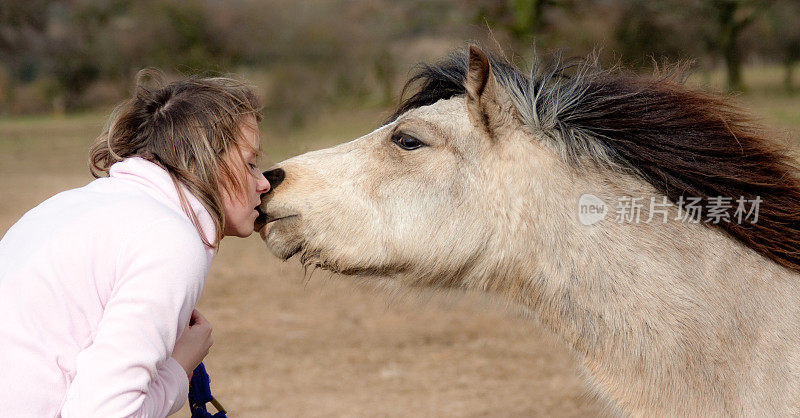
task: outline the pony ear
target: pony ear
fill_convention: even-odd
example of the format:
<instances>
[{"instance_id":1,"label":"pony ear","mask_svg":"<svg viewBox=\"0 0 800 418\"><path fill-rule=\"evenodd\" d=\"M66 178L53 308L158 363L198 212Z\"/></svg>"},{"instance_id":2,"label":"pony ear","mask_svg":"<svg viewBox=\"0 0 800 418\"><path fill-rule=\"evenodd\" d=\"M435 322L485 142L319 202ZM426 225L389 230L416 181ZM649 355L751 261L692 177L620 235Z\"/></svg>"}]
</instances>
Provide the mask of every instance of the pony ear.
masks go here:
<instances>
[{"instance_id":1,"label":"pony ear","mask_svg":"<svg viewBox=\"0 0 800 418\"><path fill-rule=\"evenodd\" d=\"M469 60L465 84L469 117L475 126L483 127L491 139L495 139L497 131L507 124L510 118L508 113L513 107L507 95L499 86L493 74L490 62L485 52L475 45L469 45Z\"/></svg>"}]
</instances>

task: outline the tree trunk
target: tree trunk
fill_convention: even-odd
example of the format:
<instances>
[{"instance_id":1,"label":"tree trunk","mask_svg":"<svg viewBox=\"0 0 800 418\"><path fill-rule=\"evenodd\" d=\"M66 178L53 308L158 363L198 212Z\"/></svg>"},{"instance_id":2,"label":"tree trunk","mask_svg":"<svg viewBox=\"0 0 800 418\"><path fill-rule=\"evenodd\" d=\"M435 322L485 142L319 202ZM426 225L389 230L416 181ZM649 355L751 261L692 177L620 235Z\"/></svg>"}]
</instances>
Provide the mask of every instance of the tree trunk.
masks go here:
<instances>
[{"instance_id":1,"label":"tree trunk","mask_svg":"<svg viewBox=\"0 0 800 418\"><path fill-rule=\"evenodd\" d=\"M732 37L724 47L724 57L727 73L727 85L729 91L742 91L741 58L738 48L735 41L735 37Z\"/></svg>"},{"instance_id":2,"label":"tree trunk","mask_svg":"<svg viewBox=\"0 0 800 418\"><path fill-rule=\"evenodd\" d=\"M727 87L729 91L741 91L742 86L741 77L741 58L738 50L737 41L738 34L741 27L735 18L738 4L734 2L723 1L716 3L718 8L719 38L719 43L725 64L726 68L727 82Z\"/></svg>"},{"instance_id":3,"label":"tree trunk","mask_svg":"<svg viewBox=\"0 0 800 418\"><path fill-rule=\"evenodd\" d=\"M794 93L794 88L793 79L794 67L797 60L787 59L784 62L784 68L785 72L784 77L784 86L786 93Z\"/></svg>"},{"instance_id":4,"label":"tree trunk","mask_svg":"<svg viewBox=\"0 0 800 418\"><path fill-rule=\"evenodd\" d=\"M382 105L387 105L392 104L393 100L394 69L394 67L392 56L384 50L379 54L374 63L375 74L377 81L383 92L381 99Z\"/></svg>"},{"instance_id":5,"label":"tree trunk","mask_svg":"<svg viewBox=\"0 0 800 418\"><path fill-rule=\"evenodd\" d=\"M542 19L543 9L545 4L547 0L533 0L532 11L531 9L530 28L532 33L538 32L542 27Z\"/></svg>"},{"instance_id":6,"label":"tree trunk","mask_svg":"<svg viewBox=\"0 0 800 418\"><path fill-rule=\"evenodd\" d=\"M512 33L518 40L522 40L529 36L537 33L542 28L542 20L543 10L547 0L510 0L511 9L513 17Z\"/></svg>"}]
</instances>

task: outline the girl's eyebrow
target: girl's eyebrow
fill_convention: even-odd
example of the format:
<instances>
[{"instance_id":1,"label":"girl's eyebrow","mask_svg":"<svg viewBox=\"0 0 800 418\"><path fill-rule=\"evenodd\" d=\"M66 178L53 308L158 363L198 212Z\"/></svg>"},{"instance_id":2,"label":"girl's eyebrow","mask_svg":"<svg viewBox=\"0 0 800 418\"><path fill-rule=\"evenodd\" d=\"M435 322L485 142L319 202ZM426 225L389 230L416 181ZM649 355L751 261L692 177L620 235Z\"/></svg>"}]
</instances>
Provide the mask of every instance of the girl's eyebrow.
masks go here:
<instances>
[{"instance_id":1,"label":"girl's eyebrow","mask_svg":"<svg viewBox=\"0 0 800 418\"><path fill-rule=\"evenodd\" d=\"M261 158L263 154L262 145L260 139L258 142L258 146L256 147L250 147L252 146L247 147L252 153L254 157L259 158Z\"/></svg>"}]
</instances>

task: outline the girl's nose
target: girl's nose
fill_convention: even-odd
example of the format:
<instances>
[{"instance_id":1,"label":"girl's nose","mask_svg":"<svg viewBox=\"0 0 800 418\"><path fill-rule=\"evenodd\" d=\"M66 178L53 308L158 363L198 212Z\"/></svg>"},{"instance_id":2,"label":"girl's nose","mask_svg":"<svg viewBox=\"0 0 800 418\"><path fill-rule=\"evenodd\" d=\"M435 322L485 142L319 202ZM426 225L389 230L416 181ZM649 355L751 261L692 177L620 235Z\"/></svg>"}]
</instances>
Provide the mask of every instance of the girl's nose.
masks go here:
<instances>
[{"instance_id":1,"label":"girl's nose","mask_svg":"<svg viewBox=\"0 0 800 418\"><path fill-rule=\"evenodd\" d=\"M267 193L270 189L271 187L270 183L267 179L263 174L264 173L259 173L257 180L258 193L261 194Z\"/></svg>"}]
</instances>

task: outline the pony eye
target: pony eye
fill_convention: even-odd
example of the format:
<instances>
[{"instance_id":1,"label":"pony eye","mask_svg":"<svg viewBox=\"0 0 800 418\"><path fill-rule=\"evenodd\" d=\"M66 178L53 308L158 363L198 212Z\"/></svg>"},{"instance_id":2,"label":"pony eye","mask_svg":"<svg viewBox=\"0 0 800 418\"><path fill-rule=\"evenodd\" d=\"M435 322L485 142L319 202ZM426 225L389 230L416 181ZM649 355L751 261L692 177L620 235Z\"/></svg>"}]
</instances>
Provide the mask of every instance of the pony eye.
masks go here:
<instances>
[{"instance_id":1,"label":"pony eye","mask_svg":"<svg viewBox=\"0 0 800 418\"><path fill-rule=\"evenodd\" d=\"M391 140L395 144L402 149L410 151L420 148L426 145L422 142L416 138L410 135L404 133L400 133L393 136Z\"/></svg>"}]
</instances>

